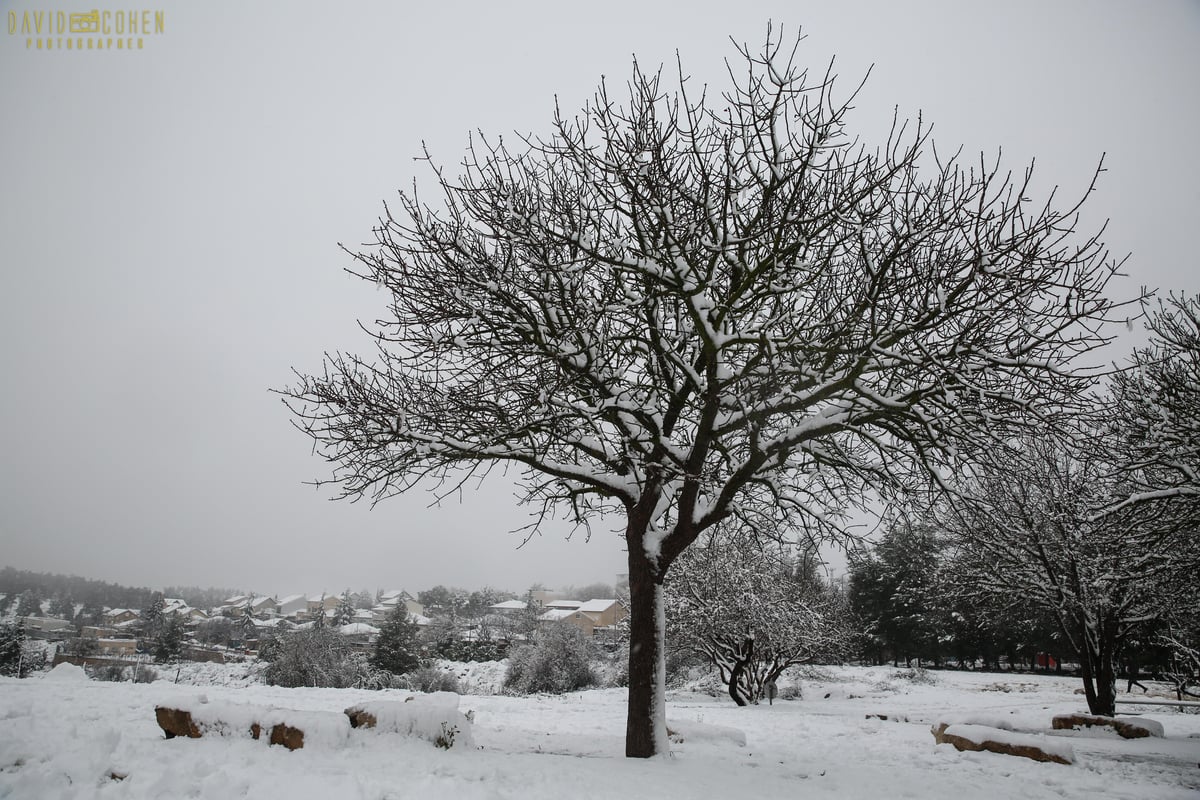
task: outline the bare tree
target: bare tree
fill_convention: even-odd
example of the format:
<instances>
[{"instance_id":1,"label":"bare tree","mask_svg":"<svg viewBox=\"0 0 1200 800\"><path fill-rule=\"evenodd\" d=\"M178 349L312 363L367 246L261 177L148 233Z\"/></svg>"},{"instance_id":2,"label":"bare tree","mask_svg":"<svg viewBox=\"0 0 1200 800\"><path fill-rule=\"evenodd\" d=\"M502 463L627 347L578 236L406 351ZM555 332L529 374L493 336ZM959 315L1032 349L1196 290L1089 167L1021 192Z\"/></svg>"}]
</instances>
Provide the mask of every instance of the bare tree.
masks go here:
<instances>
[{"instance_id":1,"label":"bare tree","mask_svg":"<svg viewBox=\"0 0 1200 800\"><path fill-rule=\"evenodd\" d=\"M939 521L955 538L959 550L957 565L973 591L1052 612L1064 637L1080 661L1086 698L1092 713L1111 716L1115 710L1117 664L1127 643L1140 632L1148 631L1180 607L1195 608L1200 570L1200 547L1191 524L1177 513L1175 504L1162 499L1123 506L1119 501L1131 493L1122 473L1095 456L1097 440L1113 439L1102 428L1094 427L1075 441L1047 434L1024 438L977 453L969 474L958 480L955 493L942 504Z\"/></svg>"},{"instance_id":2,"label":"bare tree","mask_svg":"<svg viewBox=\"0 0 1200 800\"><path fill-rule=\"evenodd\" d=\"M851 635L848 623L848 611L839 595L818 575L812 553L797 560L774 542L759 546L744 538L716 531L680 555L666 586L667 629L672 645L699 655L716 666L731 698L740 706L760 701L768 685L776 681L788 667L824 659L840 660L850 651Z\"/></svg>"},{"instance_id":3,"label":"bare tree","mask_svg":"<svg viewBox=\"0 0 1200 800\"><path fill-rule=\"evenodd\" d=\"M1076 236L1076 209L1034 202L1031 170L1016 180L997 165L966 167L933 151L925 125L897 122L883 147L868 151L845 132L853 94L839 102L830 70L812 76L771 30L761 51L741 47L719 99L685 82L635 68L622 100L604 82L577 117L556 112L551 136L509 143L478 136L455 176L434 165L436 201L425 201L413 188L381 221L374 247L358 254L355 274L380 286L391 299L384 317L368 328L377 345L371 356L336 354L284 392L299 425L334 466L332 478L346 497L379 500L426 483L447 493L498 465L515 468L537 524L560 509L582 526L612 513L627 544L631 610L627 755L666 753L661 587L673 563L700 534L722 520L814 535L839 529L839 512L937 462L960 439L985 437L1064 402L1082 387L1066 364L1103 341L1095 324L1111 307L1101 292L1116 267L1096 236Z\"/></svg>"},{"instance_id":4,"label":"bare tree","mask_svg":"<svg viewBox=\"0 0 1200 800\"><path fill-rule=\"evenodd\" d=\"M1112 377L1112 400L1106 404L1112 413L1112 426L1121 432L1121 470L1129 484L1129 495L1120 502L1121 506L1164 500L1178 500L1174 507L1188 509L1200 522L1200 296L1172 295L1147 313L1147 327L1152 337L1148 345L1135 351L1130 366Z\"/></svg>"}]
</instances>

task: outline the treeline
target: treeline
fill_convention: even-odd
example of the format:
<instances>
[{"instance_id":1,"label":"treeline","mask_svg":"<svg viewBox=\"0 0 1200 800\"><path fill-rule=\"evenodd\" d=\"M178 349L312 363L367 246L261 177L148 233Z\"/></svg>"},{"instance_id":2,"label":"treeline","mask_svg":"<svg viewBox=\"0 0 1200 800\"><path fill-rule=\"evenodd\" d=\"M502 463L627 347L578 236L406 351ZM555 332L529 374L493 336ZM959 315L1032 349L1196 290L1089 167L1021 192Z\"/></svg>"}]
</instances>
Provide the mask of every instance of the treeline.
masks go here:
<instances>
[{"instance_id":1,"label":"treeline","mask_svg":"<svg viewBox=\"0 0 1200 800\"><path fill-rule=\"evenodd\" d=\"M194 607L207 609L220 604L226 598L239 592L227 589L190 587L166 587L160 590L143 587L133 587L71 575L35 572L6 567L0 570L0 593L5 595L0 601L0 609L7 610L13 603L22 602L27 610L48 601L51 613L66 617L73 615L75 607L92 608L123 608L145 609L161 596L180 598Z\"/></svg>"}]
</instances>

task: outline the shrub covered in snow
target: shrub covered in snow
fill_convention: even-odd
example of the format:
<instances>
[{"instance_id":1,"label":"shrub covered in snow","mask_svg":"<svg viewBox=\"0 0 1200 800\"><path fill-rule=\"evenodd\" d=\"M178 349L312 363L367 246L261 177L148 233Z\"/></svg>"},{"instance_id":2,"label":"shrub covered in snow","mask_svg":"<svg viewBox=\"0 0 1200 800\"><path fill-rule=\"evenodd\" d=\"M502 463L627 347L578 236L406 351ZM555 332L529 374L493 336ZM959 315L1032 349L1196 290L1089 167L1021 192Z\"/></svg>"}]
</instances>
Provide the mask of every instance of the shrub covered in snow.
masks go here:
<instances>
[{"instance_id":1,"label":"shrub covered in snow","mask_svg":"<svg viewBox=\"0 0 1200 800\"><path fill-rule=\"evenodd\" d=\"M558 694L588 687L596 683L590 661L592 654L589 644L579 629L571 625L560 624L550 626L537 634L532 645L521 646L512 652L505 680L505 689L520 694L542 692Z\"/></svg>"},{"instance_id":2,"label":"shrub covered in snow","mask_svg":"<svg viewBox=\"0 0 1200 800\"><path fill-rule=\"evenodd\" d=\"M461 693L459 682L454 672L433 666L425 666L411 672L404 677L409 689L425 693L446 692Z\"/></svg>"},{"instance_id":3,"label":"shrub covered in snow","mask_svg":"<svg viewBox=\"0 0 1200 800\"><path fill-rule=\"evenodd\" d=\"M336 631L323 627L314 627L306 630L300 630L281 636L263 657L270 662L263 673L264 680L270 684L288 687L369 688L386 688L394 684L390 673L373 667L361 653L353 652L348 642Z\"/></svg>"}]
</instances>

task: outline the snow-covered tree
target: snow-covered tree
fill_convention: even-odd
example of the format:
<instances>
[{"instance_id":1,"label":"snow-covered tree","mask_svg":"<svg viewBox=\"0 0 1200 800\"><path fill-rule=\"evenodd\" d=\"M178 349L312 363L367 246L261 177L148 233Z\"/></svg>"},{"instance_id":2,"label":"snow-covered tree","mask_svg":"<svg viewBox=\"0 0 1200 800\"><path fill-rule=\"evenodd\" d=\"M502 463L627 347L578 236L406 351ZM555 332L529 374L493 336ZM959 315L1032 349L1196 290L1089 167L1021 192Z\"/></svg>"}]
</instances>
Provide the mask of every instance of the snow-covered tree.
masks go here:
<instances>
[{"instance_id":1,"label":"snow-covered tree","mask_svg":"<svg viewBox=\"0 0 1200 800\"><path fill-rule=\"evenodd\" d=\"M419 630L402 603L391 611L381 628L370 663L375 667L398 675L408 673L418 668L421 664Z\"/></svg>"},{"instance_id":2,"label":"snow-covered tree","mask_svg":"<svg viewBox=\"0 0 1200 800\"><path fill-rule=\"evenodd\" d=\"M19 621L9 623L0 623L0 675L21 677L23 656L27 637L23 624Z\"/></svg>"},{"instance_id":3,"label":"snow-covered tree","mask_svg":"<svg viewBox=\"0 0 1200 800\"><path fill-rule=\"evenodd\" d=\"M1094 457L1095 442L1107 433L1096 427L1073 440L1054 436L1026 437L975 455L970 473L956 482L956 493L943 503L937 520L956 538L959 563L973 591L999 597L1053 614L1070 649L1080 659L1085 692L1091 713L1113 715L1117 666L1127 641L1179 607L1195 607L1200 569L1200 544L1191 525L1174 514L1166 500L1124 505L1120 501L1131 494L1123 472Z\"/></svg>"},{"instance_id":4,"label":"snow-covered tree","mask_svg":"<svg viewBox=\"0 0 1200 800\"><path fill-rule=\"evenodd\" d=\"M140 620L142 635L150 639L157 639L164 623L165 598L159 594L140 614Z\"/></svg>"},{"instance_id":5,"label":"snow-covered tree","mask_svg":"<svg viewBox=\"0 0 1200 800\"><path fill-rule=\"evenodd\" d=\"M346 624L353 622L356 610L353 601L350 590L346 589L341 596L339 604L335 610L332 619L332 623L334 627L340 627Z\"/></svg>"},{"instance_id":6,"label":"snow-covered tree","mask_svg":"<svg viewBox=\"0 0 1200 800\"><path fill-rule=\"evenodd\" d=\"M841 514L952 453L963 439L983 440L1053 408L1080 391L1071 360L1104 341L1095 323L1112 310L1102 291L1116 268L1097 236L1076 235L1077 205L1038 201L1031 168L1015 178L998 163L965 164L932 149L926 124L899 121L879 149L862 147L845 127L855 93L838 97L830 71L808 73L779 34L769 30L762 50L741 46L725 92L710 91L635 64L625 95L603 83L578 116L558 113L546 138L474 139L456 175L433 166L435 200L404 192L376 229L377 247L356 254L356 274L387 292L371 355L339 354L283 392L297 423L334 467L331 479L346 497L386 498L421 485L448 493L499 466L520 481L537 525L560 510L585 527L610 514L627 545L631 615L627 755L643 757L666 751L662 588L674 562L705 531L730 517L756 528L836 533Z\"/></svg>"},{"instance_id":7,"label":"snow-covered tree","mask_svg":"<svg viewBox=\"0 0 1200 800\"><path fill-rule=\"evenodd\" d=\"M1147 314L1150 344L1135 351L1130 367L1112 377L1112 400L1105 408L1120 435L1119 454L1124 475L1130 484L1124 504L1171 500L1174 514L1188 514L1200 526L1200 296L1172 295Z\"/></svg>"},{"instance_id":8,"label":"snow-covered tree","mask_svg":"<svg viewBox=\"0 0 1200 800\"><path fill-rule=\"evenodd\" d=\"M153 650L154 659L159 662L171 662L179 659L183 652L185 628L183 621L178 614L173 614L164 620L159 627L159 631L154 643Z\"/></svg>"},{"instance_id":9,"label":"snow-covered tree","mask_svg":"<svg viewBox=\"0 0 1200 800\"><path fill-rule=\"evenodd\" d=\"M665 600L669 639L673 646L701 656L717 667L732 699L740 706L760 701L768 684L776 681L788 667L822 659L839 660L848 653L851 636L835 592L818 576L813 559L797 560L771 540L761 546L721 531L682 553L666 586Z\"/></svg>"}]
</instances>

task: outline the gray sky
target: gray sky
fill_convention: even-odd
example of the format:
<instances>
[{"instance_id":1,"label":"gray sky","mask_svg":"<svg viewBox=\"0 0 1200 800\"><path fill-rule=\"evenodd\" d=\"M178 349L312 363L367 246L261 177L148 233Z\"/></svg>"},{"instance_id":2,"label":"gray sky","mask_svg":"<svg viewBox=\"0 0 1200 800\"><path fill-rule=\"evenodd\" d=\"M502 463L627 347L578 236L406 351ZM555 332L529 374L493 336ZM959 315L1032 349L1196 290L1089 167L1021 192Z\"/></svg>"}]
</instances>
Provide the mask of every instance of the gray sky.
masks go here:
<instances>
[{"instance_id":1,"label":"gray sky","mask_svg":"<svg viewBox=\"0 0 1200 800\"><path fill-rule=\"evenodd\" d=\"M625 563L619 538L600 529L590 543L549 534L516 552L520 538L507 532L527 521L504 484L488 486L451 506L428 510L429 496L417 494L376 506L335 503L302 482L327 473L268 388L289 383L290 369L319 370L324 350L365 348L354 322L382 309L382 296L341 272L349 263L336 244L366 242L384 201L421 171L413 159L425 139L441 163L456 163L470 132L547 131L556 94L565 109L580 108L602 76L624 81L635 52L643 65L672 61L677 48L694 79L719 84L731 37L758 43L769 18L810 35L802 56L817 69L835 52L845 85L877 65L850 124L874 142L893 109L934 122L939 147L1004 153L1014 170L1036 155L1042 180L1076 196L1104 151L1107 169L1087 211L1091 225L1112 218L1106 239L1115 254L1133 253L1120 293L1142 285L1200 291L1194 241L1200 218L1200 90L1200 2L1143 2L652 2L563 3L229 2L158 3L166 28L132 52L38 51L20 31L24 11L144 8L105 1L49 4L0 0L6 24L0 48L0 333L0 427L0 564L150 586L198 584L271 592L493 585L506 588L613 580Z\"/></svg>"}]
</instances>

